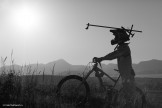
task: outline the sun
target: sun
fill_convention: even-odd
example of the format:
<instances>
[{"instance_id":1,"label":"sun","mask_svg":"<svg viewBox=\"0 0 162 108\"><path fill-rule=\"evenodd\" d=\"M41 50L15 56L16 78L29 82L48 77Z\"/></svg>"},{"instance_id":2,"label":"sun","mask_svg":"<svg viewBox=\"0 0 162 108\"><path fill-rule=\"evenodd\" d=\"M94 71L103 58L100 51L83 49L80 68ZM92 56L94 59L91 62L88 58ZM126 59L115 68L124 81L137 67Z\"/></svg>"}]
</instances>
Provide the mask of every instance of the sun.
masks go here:
<instances>
[{"instance_id":1,"label":"sun","mask_svg":"<svg viewBox=\"0 0 162 108\"><path fill-rule=\"evenodd\" d=\"M14 8L13 8L11 16L13 27L14 25L14 28L20 31L25 32L30 32L35 29L39 27L40 22L41 24L40 19L41 18L39 12L36 8L26 4L18 6Z\"/></svg>"}]
</instances>

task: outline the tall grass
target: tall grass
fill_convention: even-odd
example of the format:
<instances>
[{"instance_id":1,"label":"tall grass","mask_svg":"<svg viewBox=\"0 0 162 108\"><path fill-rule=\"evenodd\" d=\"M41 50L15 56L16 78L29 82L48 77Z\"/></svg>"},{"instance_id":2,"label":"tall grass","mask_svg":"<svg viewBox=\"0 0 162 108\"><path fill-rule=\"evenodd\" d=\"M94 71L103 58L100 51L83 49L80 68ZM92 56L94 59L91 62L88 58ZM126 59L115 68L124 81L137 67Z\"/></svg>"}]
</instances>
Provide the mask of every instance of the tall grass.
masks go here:
<instances>
[{"instance_id":1,"label":"tall grass","mask_svg":"<svg viewBox=\"0 0 162 108\"><path fill-rule=\"evenodd\" d=\"M56 100L56 96L55 92L56 90L56 86L62 77L58 77L58 80L55 76L55 70L54 70L56 65L54 64L51 70L51 76L45 75L45 67L42 71L38 71L38 64L37 62L37 66L34 70L30 65L28 66L26 65L21 67L19 70L16 70L14 66L13 51L11 54L11 64L9 70L6 69L6 64L7 56L3 59L1 56L0 85L0 105L2 106L8 104L22 105L25 108L56 108L57 105ZM103 92L97 89L97 85L95 85L96 82L91 80L90 83L89 81L91 92L91 96L89 100L89 107L96 107L98 108L103 106L103 100L99 97L102 97L106 95L101 96ZM158 100L153 100L152 95L149 94L149 90L152 90L152 88L156 89L156 86L159 87L159 85L152 85L148 83L147 84L143 84L140 86L147 86L145 90L145 92L147 99L148 103L146 108L151 108L155 106L159 106L159 104L155 105L152 104L153 102ZM25 69L26 73L23 73ZM101 95L97 95L100 94L101 94Z\"/></svg>"},{"instance_id":2,"label":"tall grass","mask_svg":"<svg viewBox=\"0 0 162 108\"><path fill-rule=\"evenodd\" d=\"M14 61L12 57L13 53L12 51L11 56L11 64L8 71L8 69L6 69L5 63L7 59L7 56L4 60L1 56L1 62L0 79L0 106L9 105L13 104L14 105L20 105L26 108L45 108L43 107L50 108L54 108L55 106L55 98L56 84L55 86L52 82L47 84L45 80L45 67L42 73L41 71L38 72L38 65L37 63L37 67L33 70L31 66L22 66L21 69L20 69L16 71L14 67ZM53 65L52 72L52 76L54 75L54 67ZM41 73L42 75L42 82L40 82L41 78L40 80ZM24 70L26 70L26 74L25 75ZM52 78L51 76L51 80L53 80L53 76Z\"/></svg>"}]
</instances>

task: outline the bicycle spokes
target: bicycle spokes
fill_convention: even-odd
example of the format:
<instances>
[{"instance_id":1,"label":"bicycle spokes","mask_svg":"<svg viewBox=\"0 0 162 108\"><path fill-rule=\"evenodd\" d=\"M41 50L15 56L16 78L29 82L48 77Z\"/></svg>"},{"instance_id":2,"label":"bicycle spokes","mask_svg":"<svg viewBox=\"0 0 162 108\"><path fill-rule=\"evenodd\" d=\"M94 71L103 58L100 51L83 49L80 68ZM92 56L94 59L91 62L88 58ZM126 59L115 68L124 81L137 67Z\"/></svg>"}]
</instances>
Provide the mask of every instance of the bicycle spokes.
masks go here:
<instances>
[{"instance_id":1,"label":"bicycle spokes","mask_svg":"<svg viewBox=\"0 0 162 108\"><path fill-rule=\"evenodd\" d=\"M69 106L70 107L74 107L84 105L85 101L86 103L87 96L89 92L89 87L88 89L87 83L83 82L81 77L73 75L74 76L69 76L64 78L59 84L58 86L59 90L58 89L59 93L58 92L59 96L59 103L61 107L62 108Z\"/></svg>"}]
</instances>

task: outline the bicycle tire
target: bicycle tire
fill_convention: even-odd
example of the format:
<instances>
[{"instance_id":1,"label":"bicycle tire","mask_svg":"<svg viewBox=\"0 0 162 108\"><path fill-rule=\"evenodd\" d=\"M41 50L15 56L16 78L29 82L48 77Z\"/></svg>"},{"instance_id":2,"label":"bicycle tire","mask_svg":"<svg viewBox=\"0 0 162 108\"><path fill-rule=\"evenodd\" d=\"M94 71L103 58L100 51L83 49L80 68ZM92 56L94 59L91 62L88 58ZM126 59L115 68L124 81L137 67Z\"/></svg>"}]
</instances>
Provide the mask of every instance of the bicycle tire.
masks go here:
<instances>
[{"instance_id":1,"label":"bicycle tire","mask_svg":"<svg viewBox=\"0 0 162 108\"><path fill-rule=\"evenodd\" d=\"M146 104L146 99L145 95L141 89L137 87L136 86L136 91L140 93L142 102L142 107L140 108L144 108L144 107Z\"/></svg>"},{"instance_id":2,"label":"bicycle tire","mask_svg":"<svg viewBox=\"0 0 162 108\"><path fill-rule=\"evenodd\" d=\"M131 100L135 108L144 108L146 104L146 98L145 98L145 95L143 92L140 88L136 87L136 99L135 100ZM120 89L118 95L119 96L120 93L122 91L122 89ZM124 98L123 101L124 101ZM126 102L125 102L126 105ZM118 98L118 97L117 98ZM117 100L116 101L117 101ZM118 102L117 102L118 103ZM121 106L120 107L121 107Z\"/></svg>"},{"instance_id":3,"label":"bicycle tire","mask_svg":"<svg viewBox=\"0 0 162 108\"><path fill-rule=\"evenodd\" d=\"M75 91L80 92L77 90L75 90L76 85L71 85L71 84L75 83L77 84L81 84L83 80L83 78L79 76L75 75L70 75L65 77L58 83L57 87L57 91L56 91L58 102L59 100L59 106L66 107L66 106L73 107L69 105L72 105L76 107L77 106L81 106L85 105L85 104L87 101L88 97L90 93L90 89L88 84L85 80L84 83L82 84L82 88L78 88L81 90L84 89L85 93L83 98L82 95L83 94L76 93L77 96L76 97L72 95L76 94L73 92ZM65 86L68 81L70 81L71 80L76 80L74 81L69 85ZM72 89L70 88L71 86L72 88ZM66 87L68 88L63 88ZM74 103L73 101L74 99ZM76 83L77 82L79 83ZM66 91L63 91L64 90Z\"/></svg>"}]
</instances>

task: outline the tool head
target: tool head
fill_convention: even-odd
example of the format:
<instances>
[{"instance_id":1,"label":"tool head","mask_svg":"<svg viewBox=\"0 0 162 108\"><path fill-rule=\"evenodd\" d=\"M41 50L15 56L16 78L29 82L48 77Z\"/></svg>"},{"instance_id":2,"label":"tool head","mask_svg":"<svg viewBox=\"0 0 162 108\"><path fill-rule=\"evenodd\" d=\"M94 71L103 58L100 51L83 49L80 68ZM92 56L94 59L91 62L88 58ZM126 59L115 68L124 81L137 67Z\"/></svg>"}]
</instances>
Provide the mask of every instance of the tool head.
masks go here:
<instances>
[{"instance_id":1,"label":"tool head","mask_svg":"<svg viewBox=\"0 0 162 108\"><path fill-rule=\"evenodd\" d=\"M88 23L86 29L85 27L86 31L89 27L89 23Z\"/></svg>"}]
</instances>

